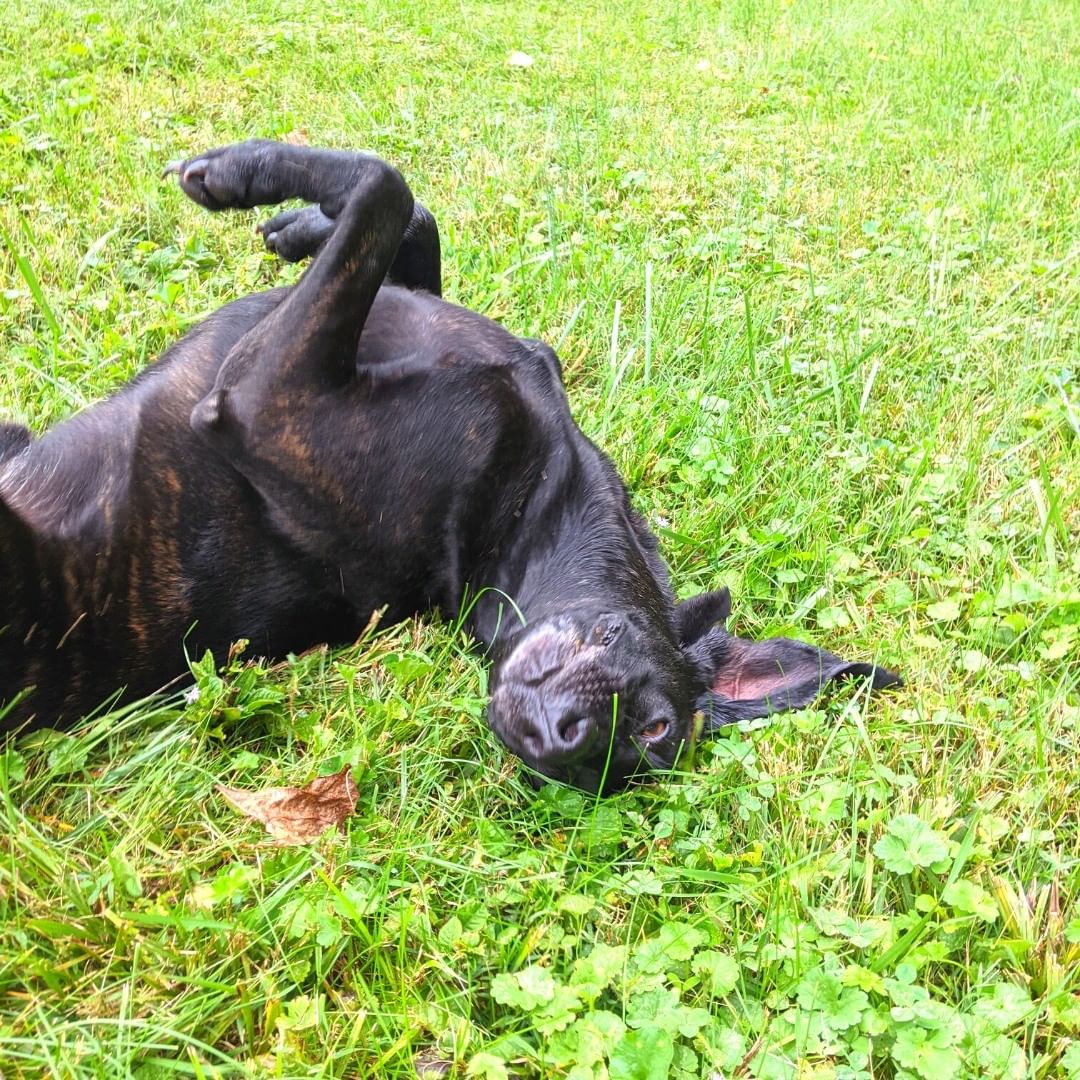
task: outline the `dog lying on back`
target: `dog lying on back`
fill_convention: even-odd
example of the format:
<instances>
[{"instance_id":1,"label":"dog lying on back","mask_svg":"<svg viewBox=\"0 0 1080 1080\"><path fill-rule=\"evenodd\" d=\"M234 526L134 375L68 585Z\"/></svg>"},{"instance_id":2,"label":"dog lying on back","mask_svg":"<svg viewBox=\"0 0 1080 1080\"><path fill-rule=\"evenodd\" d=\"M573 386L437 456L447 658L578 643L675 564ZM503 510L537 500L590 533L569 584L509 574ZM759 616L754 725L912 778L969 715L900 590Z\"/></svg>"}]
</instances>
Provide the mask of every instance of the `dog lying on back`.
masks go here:
<instances>
[{"instance_id":1,"label":"dog lying on back","mask_svg":"<svg viewBox=\"0 0 1080 1080\"><path fill-rule=\"evenodd\" d=\"M186 671L185 651L224 656L237 638L268 657L354 639L379 607L389 622L432 610L455 618L470 595L465 624L492 659L489 725L535 772L594 791L619 789L635 774L673 767L700 709L709 728L806 704L834 677L866 675L877 689L900 681L893 673L786 639L751 642L728 634L726 589L676 603L656 543L607 457L580 433L569 412L556 356L544 343L517 338L486 318L442 301L438 228L395 169L373 156L250 140L170 166L186 195L212 211L301 200L309 206L280 214L260 226L267 248L292 261L315 257L298 284L233 301L208 318L117 394L33 440L23 427L0 425L0 729L73 722L122 687L127 698L148 694Z\"/></svg>"}]
</instances>

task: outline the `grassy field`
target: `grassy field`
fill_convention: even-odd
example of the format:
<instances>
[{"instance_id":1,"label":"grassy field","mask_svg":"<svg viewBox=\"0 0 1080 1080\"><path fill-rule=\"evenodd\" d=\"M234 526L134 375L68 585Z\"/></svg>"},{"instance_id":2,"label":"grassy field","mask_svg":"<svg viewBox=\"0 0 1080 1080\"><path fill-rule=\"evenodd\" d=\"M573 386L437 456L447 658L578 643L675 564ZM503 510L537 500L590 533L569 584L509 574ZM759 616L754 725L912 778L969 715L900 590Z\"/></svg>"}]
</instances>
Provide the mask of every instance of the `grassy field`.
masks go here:
<instances>
[{"instance_id":1,"label":"grassy field","mask_svg":"<svg viewBox=\"0 0 1080 1080\"><path fill-rule=\"evenodd\" d=\"M251 215L207 216L158 177L167 159L254 134L375 150L398 165L442 226L447 297L557 346L578 421L611 454L658 533L682 595L728 583L742 634L791 633L904 672L907 690L875 700L852 688L820 706L704 742L688 773L602 802L553 786L535 794L483 722L485 671L454 628L420 623L379 629L352 650L316 653L273 667L198 668L198 701L166 700L92 721L71 734L26 738L0 752L0 1075L11 1077L610 1077L1080 1077L1080 826L1077 819L1080 681L1080 9L1073 0L681 0L677 3L333 3L16 0L0 24L0 415L42 429L116 388L221 301L295 276L258 250ZM347 830L302 848L278 849L214 789L301 783L351 764L361 796Z\"/></svg>"}]
</instances>

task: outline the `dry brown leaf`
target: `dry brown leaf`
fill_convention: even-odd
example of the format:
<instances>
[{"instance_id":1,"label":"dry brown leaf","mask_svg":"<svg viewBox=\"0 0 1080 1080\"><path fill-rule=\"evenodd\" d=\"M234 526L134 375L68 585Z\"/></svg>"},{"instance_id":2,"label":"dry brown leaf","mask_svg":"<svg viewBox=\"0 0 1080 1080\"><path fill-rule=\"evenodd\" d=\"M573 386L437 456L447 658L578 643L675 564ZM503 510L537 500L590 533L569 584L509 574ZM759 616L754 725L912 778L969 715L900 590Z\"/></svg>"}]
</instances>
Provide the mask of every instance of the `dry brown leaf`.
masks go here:
<instances>
[{"instance_id":1,"label":"dry brown leaf","mask_svg":"<svg viewBox=\"0 0 1080 1080\"><path fill-rule=\"evenodd\" d=\"M336 774L316 778L303 788L287 787L274 787L253 791L217 785L218 792L240 812L263 823L276 842L282 845L302 844L315 839L331 826L339 826L354 812L358 791L348 766Z\"/></svg>"}]
</instances>

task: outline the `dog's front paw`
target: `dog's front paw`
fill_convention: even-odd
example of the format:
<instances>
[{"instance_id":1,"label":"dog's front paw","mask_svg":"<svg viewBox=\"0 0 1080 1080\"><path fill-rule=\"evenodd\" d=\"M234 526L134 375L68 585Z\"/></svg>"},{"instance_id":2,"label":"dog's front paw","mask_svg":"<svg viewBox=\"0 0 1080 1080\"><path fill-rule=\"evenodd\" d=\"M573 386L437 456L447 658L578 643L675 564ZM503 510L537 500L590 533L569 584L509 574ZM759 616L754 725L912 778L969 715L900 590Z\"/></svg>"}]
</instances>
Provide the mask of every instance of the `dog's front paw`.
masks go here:
<instances>
[{"instance_id":1,"label":"dog's front paw","mask_svg":"<svg viewBox=\"0 0 1080 1080\"><path fill-rule=\"evenodd\" d=\"M255 139L234 145L213 149L190 159L171 162L165 168L164 175L177 174L181 189L195 202L209 210L244 209L281 200L274 195L276 166L280 145L269 140Z\"/></svg>"},{"instance_id":2,"label":"dog's front paw","mask_svg":"<svg viewBox=\"0 0 1080 1080\"><path fill-rule=\"evenodd\" d=\"M332 233L336 223L324 214L317 205L302 208L283 212L264 222L258 226L258 232L262 234L266 248L286 261L297 262L315 254Z\"/></svg>"}]
</instances>

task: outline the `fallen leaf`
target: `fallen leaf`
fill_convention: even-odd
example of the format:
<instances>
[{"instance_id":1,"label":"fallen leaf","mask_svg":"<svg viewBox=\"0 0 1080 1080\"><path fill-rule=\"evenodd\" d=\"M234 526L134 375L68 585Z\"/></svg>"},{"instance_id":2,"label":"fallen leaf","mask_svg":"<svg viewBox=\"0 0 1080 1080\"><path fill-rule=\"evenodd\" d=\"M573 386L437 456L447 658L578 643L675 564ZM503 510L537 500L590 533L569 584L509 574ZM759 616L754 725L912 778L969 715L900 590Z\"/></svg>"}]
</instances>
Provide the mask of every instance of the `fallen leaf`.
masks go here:
<instances>
[{"instance_id":1,"label":"fallen leaf","mask_svg":"<svg viewBox=\"0 0 1080 1080\"><path fill-rule=\"evenodd\" d=\"M347 766L336 774L314 778L305 788L274 787L253 791L217 785L217 791L240 812L263 823L271 836L281 845L294 845L308 842L316 838L331 826L339 826L354 812L358 791Z\"/></svg>"}]
</instances>

